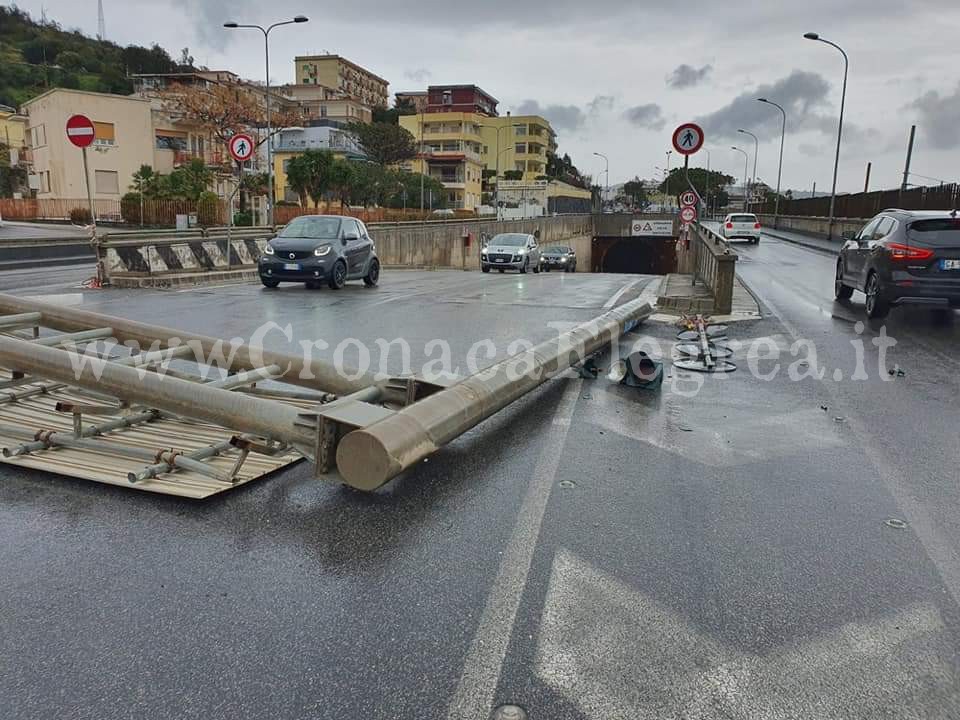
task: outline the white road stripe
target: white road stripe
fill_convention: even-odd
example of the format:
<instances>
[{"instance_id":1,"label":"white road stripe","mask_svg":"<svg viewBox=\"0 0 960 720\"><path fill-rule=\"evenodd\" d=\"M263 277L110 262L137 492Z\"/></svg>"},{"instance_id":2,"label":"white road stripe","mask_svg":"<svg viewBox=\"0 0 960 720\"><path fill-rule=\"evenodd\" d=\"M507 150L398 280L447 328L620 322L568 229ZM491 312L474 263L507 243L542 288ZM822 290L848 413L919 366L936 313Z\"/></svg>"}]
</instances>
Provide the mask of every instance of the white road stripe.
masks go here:
<instances>
[{"instance_id":1,"label":"white road stripe","mask_svg":"<svg viewBox=\"0 0 960 720\"><path fill-rule=\"evenodd\" d=\"M521 599L528 577L543 518L555 479L574 410L582 388L582 378L566 379L567 384L553 423L556 428L541 451L509 541L468 653L461 678L448 708L447 720L481 720L490 716L494 695L506 654Z\"/></svg>"},{"instance_id":2,"label":"white road stripe","mask_svg":"<svg viewBox=\"0 0 960 720\"><path fill-rule=\"evenodd\" d=\"M604 309L612 308L616 303L628 290L641 282L641 279L637 279L631 281L626 284L603 305Z\"/></svg>"}]
</instances>

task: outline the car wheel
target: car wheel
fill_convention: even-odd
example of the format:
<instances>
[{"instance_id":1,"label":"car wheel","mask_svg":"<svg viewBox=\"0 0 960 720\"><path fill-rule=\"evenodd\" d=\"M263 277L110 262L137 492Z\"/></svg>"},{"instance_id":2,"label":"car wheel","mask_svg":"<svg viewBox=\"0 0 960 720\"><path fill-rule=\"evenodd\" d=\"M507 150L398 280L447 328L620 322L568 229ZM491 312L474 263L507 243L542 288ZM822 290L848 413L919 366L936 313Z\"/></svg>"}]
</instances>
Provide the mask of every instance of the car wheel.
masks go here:
<instances>
[{"instance_id":1,"label":"car wheel","mask_svg":"<svg viewBox=\"0 0 960 720\"><path fill-rule=\"evenodd\" d=\"M535 274L539 274L541 270L541 266L538 264L534 266L533 271Z\"/></svg>"},{"instance_id":2,"label":"car wheel","mask_svg":"<svg viewBox=\"0 0 960 720\"><path fill-rule=\"evenodd\" d=\"M842 266L839 261L836 268L835 285L835 297L839 300L847 300L851 298L854 291L853 288L843 283Z\"/></svg>"},{"instance_id":3,"label":"car wheel","mask_svg":"<svg viewBox=\"0 0 960 720\"><path fill-rule=\"evenodd\" d=\"M368 273L363 279L364 283L367 287L373 287L378 284L380 271L380 265L378 260L374 258L371 263Z\"/></svg>"},{"instance_id":4,"label":"car wheel","mask_svg":"<svg viewBox=\"0 0 960 720\"><path fill-rule=\"evenodd\" d=\"M522 274L526 274L527 273L528 269L529 260L527 259L518 271Z\"/></svg>"},{"instance_id":5,"label":"car wheel","mask_svg":"<svg viewBox=\"0 0 960 720\"><path fill-rule=\"evenodd\" d=\"M878 275L872 271L867 280L866 289L866 313L869 319L881 319L885 317L889 314L889 303L884 296L882 287Z\"/></svg>"},{"instance_id":6,"label":"car wheel","mask_svg":"<svg viewBox=\"0 0 960 720\"><path fill-rule=\"evenodd\" d=\"M328 282L328 284L331 289L338 290L343 288L346 281L346 274L347 272L345 263L341 260L338 260L335 264L331 272Z\"/></svg>"},{"instance_id":7,"label":"car wheel","mask_svg":"<svg viewBox=\"0 0 960 720\"><path fill-rule=\"evenodd\" d=\"M278 280L275 280L261 277L261 281L264 287L270 289L274 289L278 287L280 283Z\"/></svg>"},{"instance_id":8,"label":"car wheel","mask_svg":"<svg viewBox=\"0 0 960 720\"><path fill-rule=\"evenodd\" d=\"M481 268L482 272L485 273L489 273L490 271L490 267L486 265L482 265Z\"/></svg>"}]
</instances>

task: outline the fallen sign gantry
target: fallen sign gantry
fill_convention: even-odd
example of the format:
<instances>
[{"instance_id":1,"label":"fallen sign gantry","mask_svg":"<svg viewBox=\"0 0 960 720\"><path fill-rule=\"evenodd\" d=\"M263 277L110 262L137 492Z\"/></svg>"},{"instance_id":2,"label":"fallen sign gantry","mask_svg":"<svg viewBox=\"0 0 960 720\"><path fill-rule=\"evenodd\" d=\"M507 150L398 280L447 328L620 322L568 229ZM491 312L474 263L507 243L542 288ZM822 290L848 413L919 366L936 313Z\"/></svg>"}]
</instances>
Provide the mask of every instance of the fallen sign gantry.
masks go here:
<instances>
[{"instance_id":1,"label":"fallen sign gantry","mask_svg":"<svg viewBox=\"0 0 960 720\"><path fill-rule=\"evenodd\" d=\"M547 380L603 349L653 312L648 304L635 299L552 339L454 383L439 383L413 377L378 379L373 376L322 362L82 310L0 294L0 365L10 376L0 382L0 438L20 438L20 442L4 448L4 461L29 464L26 460L68 451L91 452L145 462L126 474L132 485L161 492L157 481L176 483L176 477L199 474L226 488L237 485L239 471L252 455L271 460L267 472L300 456L314 461L316 475L367 491L376 489ZM65 396L55 409L59 423L32 413L10 419L2 410L57 391ZM158 430L163 422L177 421L175 438L134 436L131 431ZM207 382L205 361L217 356L223 377ZM188 438L192 423L222 437ZM132 345L150 350L115 357L112 352ZM112 418L105 422L89 421L90 416Z\"/></svg>"}]
</instances>

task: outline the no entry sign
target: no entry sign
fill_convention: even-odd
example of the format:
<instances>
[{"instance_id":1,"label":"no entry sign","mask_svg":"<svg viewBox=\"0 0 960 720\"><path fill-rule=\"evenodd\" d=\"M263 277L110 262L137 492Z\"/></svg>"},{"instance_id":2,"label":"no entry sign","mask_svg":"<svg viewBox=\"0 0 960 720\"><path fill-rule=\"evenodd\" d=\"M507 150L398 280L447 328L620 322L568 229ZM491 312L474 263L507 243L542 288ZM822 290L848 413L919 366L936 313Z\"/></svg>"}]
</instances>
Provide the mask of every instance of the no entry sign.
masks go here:
<instances>
[{"instance_id":1,"label":"no entry sign","mask_svg":"<svg viewBox=\"0 0 960 720\"><path fill-rule=\"evenodd\" d=\"M86 116L80 114L71 116L67 122L66 129L68 139L71 143L80 148L85 148L92 144L94 140L95 134L93 122Z\"/></svg>"},{"instance_id":2,"label":"no entry sign","mask_svg":"<svg viewBox=\"0 0 960 720\"><path fill-rule=\"evenodd\" d=\"M681 125L674 131L672 139L673 145L677 152L684 155L690 155L696 153L702 147L704 140L704 134L702 128L694 123L686 123Z\"/></svg>"},{"instance_id":3,"label":"no entry sign","mask_svg":"<svg viewBox=\"0 0 960 720\"><path fill-rule=\"evenodd\" d=\"M248 160L252 157L254 150L254 143L252 139L249 135L243 133L239 133L232 136L229 141L228 146L229 152L236 161L241 162Z\"/></svg>"}]
</instances>

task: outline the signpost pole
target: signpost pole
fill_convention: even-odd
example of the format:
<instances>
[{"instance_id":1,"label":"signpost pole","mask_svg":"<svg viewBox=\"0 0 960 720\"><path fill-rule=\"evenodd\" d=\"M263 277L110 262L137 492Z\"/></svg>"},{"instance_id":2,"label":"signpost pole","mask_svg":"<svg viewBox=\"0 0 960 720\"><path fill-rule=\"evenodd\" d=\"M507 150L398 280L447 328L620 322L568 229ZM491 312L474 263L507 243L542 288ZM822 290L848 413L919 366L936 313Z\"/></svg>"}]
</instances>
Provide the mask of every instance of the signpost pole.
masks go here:
<instances>
[{"instance_id":1,"label":"signpost pole","mask_svg":"<svg viewBox=\"0 0 960 720\"><path fill-rule=\"evenodd\" d=\"M82 149L82 154L84 177L89 209L91 217L91 221L93 226L93 234L96 235L96 220L95 211L89 178L87 155L87 148L85 145Z\"/></svg>"}]
</instances>

